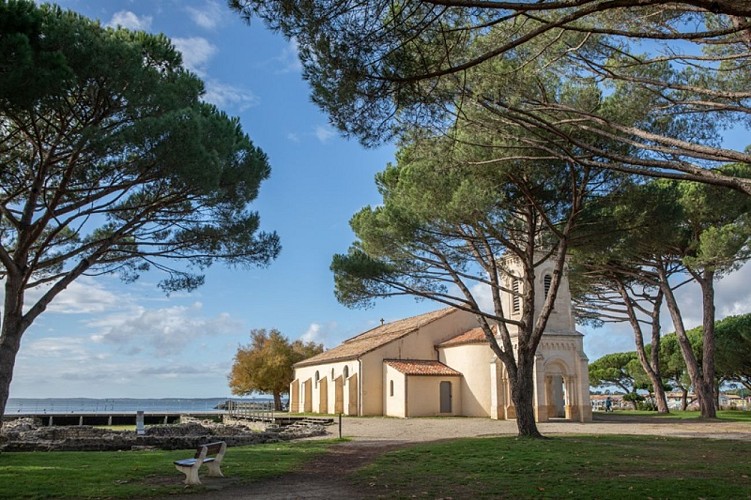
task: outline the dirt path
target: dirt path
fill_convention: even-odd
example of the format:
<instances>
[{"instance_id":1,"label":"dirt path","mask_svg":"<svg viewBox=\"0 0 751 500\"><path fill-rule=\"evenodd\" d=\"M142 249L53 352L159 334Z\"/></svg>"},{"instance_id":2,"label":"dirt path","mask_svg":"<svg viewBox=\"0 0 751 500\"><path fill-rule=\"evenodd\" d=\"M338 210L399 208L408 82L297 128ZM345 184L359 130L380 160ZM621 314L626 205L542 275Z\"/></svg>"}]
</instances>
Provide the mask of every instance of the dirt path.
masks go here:
<instances>
[{"instance_id":1,"label":"dirt path","mask_svg":"<svg viewBox=\"0 0 751 500\"><path fill-rule=\"evenodd\" d=\"M201 493L169 497L170 500L221 499L268 499L272 500L293 499L348 499L369 497L368 492L357 488L352 485L349 478L354 471L366 465L384 453L408 445L403 442L396 443L387 441L351 441L333 445L326 454L317 457L306 463L303 469L293 473L247 485L226 485L226 479L204 477L200 478L208 490Z\"/></svg>"},{"instance_id":2,"label":"dirt path","mask_svg":"<svg viewBox=\"0 0 751 500\"><path fill-rule=\"evenodd\" d=\"M401 419L375 417L371 418L343 418L342 435L353 440L330 447L329 452L307 463L303 469L285 476L247 485L240 486L224 479L201 478L209 492L170 498L184 500L204 498L219 499L323 499L368 498L376 494L354 487L350 479L352 473L389 451L421 442L468 437L481 437L517 434L515 421L502 421L474 418L433 418ZM742 422L701 422L676 419L658 419L616 414L612 415L595 415L595 422L583 424L563 421L538 424L542 433L550 436L570 434L623 434L713 438L751 441L751 424ZM338 437L338 425L329 427L330 437Z\"/></svg>"}]
</instances>

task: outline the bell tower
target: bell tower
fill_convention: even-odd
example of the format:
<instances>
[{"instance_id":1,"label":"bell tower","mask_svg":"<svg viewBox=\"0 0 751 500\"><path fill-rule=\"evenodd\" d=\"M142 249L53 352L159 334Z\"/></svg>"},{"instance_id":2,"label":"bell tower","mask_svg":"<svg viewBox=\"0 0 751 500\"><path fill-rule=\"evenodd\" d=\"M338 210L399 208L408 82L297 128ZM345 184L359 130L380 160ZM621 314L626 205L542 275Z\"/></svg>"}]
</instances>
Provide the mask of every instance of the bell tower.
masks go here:
<instances>
[{"instance_id":1,"label":"bell tower","mask_svg":"<svg viewBox=\"0 0 751 500\"><path fill-rule=\"evenodd\" d=\"M502 292L502 301L505 314L511 319L521 319L523 303L521 298L524 291L525 282L521 264L517 258L513 257L502 258L502 267L505 271L504 285L511 292ZM567 334L576 333L568 276L564 268L555 301L554 308L549 317L545 334L563 333ZM554 268L554 262L548 260L543 262L535 268L534 284L535 288L535 321L542 308L551 286Z\"/></svg>"},{"instance_id":2,"label":"bell tower","mask_svg":"<svg viewBox=\"0 0 751 500\"><path fill-rule=\"evenodd\" d=\"M537 349L534 370L536 420L542 422L558 418L584 422L592 421L589 393L588 360L583 350L583 335L576 331L567 271L564 267L554 305ZM521 299L525 284L521 262L516 257L503 257L500 262L504 275L503 282L508 291L502 292L501 297L505 315L511 319L521 319L523 304ZM540 312L551 287L555 263L549 260L541 263L535 269L534 283L535 291L535 321ZM504 392L498 388L507 388L507 381L497 374L504 371L497 366L492 376L499 399ZM509 324L509 331L513 337L518 335L518 326ZM505 415L513 415L513 410L506 399Z\"/></svg>"}]
</instances>

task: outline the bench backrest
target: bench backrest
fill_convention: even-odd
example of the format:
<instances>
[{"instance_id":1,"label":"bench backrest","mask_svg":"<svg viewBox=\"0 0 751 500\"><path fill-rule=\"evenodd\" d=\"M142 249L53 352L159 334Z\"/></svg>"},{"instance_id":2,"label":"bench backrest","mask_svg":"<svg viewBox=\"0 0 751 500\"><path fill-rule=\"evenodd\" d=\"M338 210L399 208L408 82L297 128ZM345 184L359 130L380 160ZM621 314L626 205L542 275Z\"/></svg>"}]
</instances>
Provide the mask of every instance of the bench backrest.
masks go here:
<instances>
[{"instance_id":1,"label":"bench backrest","mask_svg":"<svg viewBox=\"0 0 751 500\"><path fill-rule=\"evenodd\" d=\"M195 454L194 458L198 459L202 459L211 456L222 454L226 448L226 442L215 442L202 445L198 446ZM204 453L204 448L206 450Z\"/></svg>"}]
</instances>

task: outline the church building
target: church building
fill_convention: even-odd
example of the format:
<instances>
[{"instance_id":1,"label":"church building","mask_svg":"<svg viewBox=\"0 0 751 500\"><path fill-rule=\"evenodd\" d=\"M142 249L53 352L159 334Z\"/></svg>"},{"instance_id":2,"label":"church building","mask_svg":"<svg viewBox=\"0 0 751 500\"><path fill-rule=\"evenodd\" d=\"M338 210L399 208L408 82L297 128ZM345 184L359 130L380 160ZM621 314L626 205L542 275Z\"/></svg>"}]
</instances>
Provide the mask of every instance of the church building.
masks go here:
<instances>
[{"instance_id":1,"label":"church building","mask_svg":"<svg viewBox=\"0 0 751 500\"><path fill-rule=\"evenodd\" d=\"M445 308L439 310L381 325L345 341L340 345L296 364L290 390L290 411L367 416L415 417L422 416L460 416L514 419L515 412L505 367L492 351L474 315L454 308ZM542 423L554 417L582 422L591 421L592 415L589 396L588 361L583 351L582 334L576 332L568 281L564 276L549 320L536 354L534 371L536 420ZM538 267L535 281L537 310L541 308L552 274L552 263L545 263ZM521 314L518 295L503 293L504 308L513 320ZM519 290L521 282L510 279L506 286L511 290ZM513 342L515 326L509 325Z\"/></svg>"}]
</instances>

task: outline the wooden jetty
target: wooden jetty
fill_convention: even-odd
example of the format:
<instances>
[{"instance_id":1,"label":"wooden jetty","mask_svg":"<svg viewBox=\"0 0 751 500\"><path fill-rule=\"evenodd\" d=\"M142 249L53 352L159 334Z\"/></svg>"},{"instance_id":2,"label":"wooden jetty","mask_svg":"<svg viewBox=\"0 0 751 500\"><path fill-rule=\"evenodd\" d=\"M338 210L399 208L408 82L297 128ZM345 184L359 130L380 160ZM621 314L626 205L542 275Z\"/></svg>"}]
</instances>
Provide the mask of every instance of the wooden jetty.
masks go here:
<instances>
[{"instance_id":1,"label":"wooden jetty","mask_svg":"<svg viewBox=\"0 0 751 500\"><path fill-rule=\"evenodd\" d=\"M310 417L302 415L291 415L287 412L281 412L275 411L273 403L257 402L237 402L229 401L226 408L228 417L234 419L238 419L271 424L285 426L297 423L317 423L323 425L329 425L334 422L334 418L326 417Z\"/></svg>"}]
</instances>

